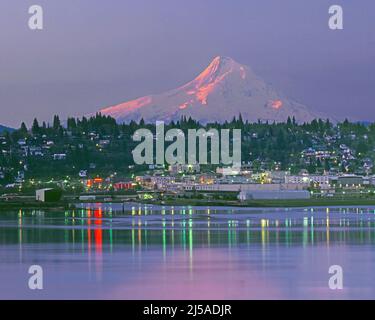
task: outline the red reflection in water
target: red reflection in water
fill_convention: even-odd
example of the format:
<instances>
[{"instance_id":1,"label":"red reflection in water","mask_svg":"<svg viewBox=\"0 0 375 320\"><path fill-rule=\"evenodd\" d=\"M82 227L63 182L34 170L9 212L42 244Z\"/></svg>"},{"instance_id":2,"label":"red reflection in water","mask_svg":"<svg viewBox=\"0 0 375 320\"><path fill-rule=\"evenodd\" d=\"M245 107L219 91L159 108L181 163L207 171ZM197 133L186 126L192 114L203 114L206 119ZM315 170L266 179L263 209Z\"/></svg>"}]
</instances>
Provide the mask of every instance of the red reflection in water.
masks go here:
<instances>
[{"instance_id":1,"label":"red reflection in water","mask_svg":"<svg viewBox=\"0 0 375 320\"><path fill-rule=\"evenodd\" d=\"M103 214L102 209L101 207L94 209L95 227L94 233L95 247L95 260L96 272L96 276L98 280L101 280L103 269L103 259L102 255L103 245L103 233L102 226L103 220L102 222Z\"/></svg>"},{"instance_id":2,"label":"red reflection in water","mask_svg":"<svg viewBox=\"0 0 375 320\"><path fill-rule=\"evenodd\" d=\"M95 249L95 257L94 259L97 279L101 280L102 270L102 265L103 259L102 255L103 247L103 232L102 228L103 220L102 222L103 214L102 208L95 208L94 210L90 209L87 209L87 221L88 229L87 227L88 254L89 266L91 266L91 256L92 240L94 241ZM95 227L93 228L94 234L94 239L92 239L91 226ZM91 222L94 218L93 223ZM91 271L91 267L90 268Z\"/></svg>"},{"instance_id":3,"label":"red reflection in water","mask_svg":"<svg viewBox=\"0 0 375 320\"><path fill-rule=\"evenodd\" d=\"M102 252L103 237L102 222L102 209L100 208L94 210L95 223L96 227L94 233L95 243L96 253L101 254Z\"/></svg>"},{"instance_id":4,"label":"red reflection in water","mask_svg":"<svg viewBox=\"0 0 375 320\"><path fill-rule=\"evenodd\" d=\"M97 208L99 209L94 209L93 214L95 227L94 232L95 250L98 254L102 252L103 238L102 221L103 213L101 208ZM89 253L91 250L91 244L92 240L91 235L91 230L92 220L91 222L92 214L92 210L88 208L87 212L87 216L88 220L87 221L88 227L87 231L88 237L88 247Z\"/></svg>"},{"instance_id":5,"label":"red reflection in water","mask_svg":"<svg viewBox=\"0 0 375 320\"><path fill-rule=\"evenodd\" d=\"M87 232L88 238L88 250L90 254L91 250L91 227L90 229L91 222L91 209L88 209L87 214L87 218L88 218L87 222L88 226Z\"/></svg>"}]
</instances>

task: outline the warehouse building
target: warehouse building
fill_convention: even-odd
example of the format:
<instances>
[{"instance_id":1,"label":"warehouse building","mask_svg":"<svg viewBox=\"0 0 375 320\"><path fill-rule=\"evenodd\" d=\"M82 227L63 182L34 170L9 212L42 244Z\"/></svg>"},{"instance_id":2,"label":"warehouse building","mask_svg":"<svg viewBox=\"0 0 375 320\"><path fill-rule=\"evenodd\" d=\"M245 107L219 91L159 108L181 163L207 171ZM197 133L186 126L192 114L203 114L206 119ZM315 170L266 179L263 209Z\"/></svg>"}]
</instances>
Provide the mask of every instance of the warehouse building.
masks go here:
<instances>
[{"instance_id":1,"label":"warehouse building","mask_svg":"<svg viewBox=\"0 0 375 320\"><path fill-rule=\"evenodd\" d=\"M260 191L241 191L238 197L240 201L255 200L298 200L296 199L303 200L308 200L311 196L309 191L303 190L287 190L269 191Z\"/></svg>"},{"instance_id":2,"label":"warehouse building","mask_svg":"<svg viewBox=\"0 0 375 320\"><path fill-rule=\"evenodd\" d=\"M57 202L60 200L61 200L62 193L60 190L49 188L44 188L46 189L42 189L36 190L36 201L43 202Z\"/></svg>"}]
</instances>

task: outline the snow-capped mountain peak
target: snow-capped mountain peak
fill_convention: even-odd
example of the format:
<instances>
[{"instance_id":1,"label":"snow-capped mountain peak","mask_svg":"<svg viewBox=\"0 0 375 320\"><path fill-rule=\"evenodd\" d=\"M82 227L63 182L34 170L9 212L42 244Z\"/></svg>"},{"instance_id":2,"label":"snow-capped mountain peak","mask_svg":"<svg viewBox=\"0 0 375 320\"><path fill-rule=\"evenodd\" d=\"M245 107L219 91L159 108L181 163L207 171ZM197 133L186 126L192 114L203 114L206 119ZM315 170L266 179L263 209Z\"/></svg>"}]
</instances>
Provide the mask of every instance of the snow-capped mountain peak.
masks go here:
<instances>
[{"instance_id":1,"label":"snow-capped mountain peak","mask_svg":"<svg viewBox=\"0 0 375 320\"><path fill-rule=\"evenodd\" d=\"M294 117L300 122L305 122L324 116L313 112L303 105L295 102L265 83L262 79L258 78L250 68L237 62L230 57L216 56L206 69L193 80L178 88L161 94L147 96L100 110L102 114L113 116L119 122L138 121L143 118L146 122L179 120L182 115L189 116L202 122L215 121L223 122L241 114L243 119L251 121L266 120L280 122L286 121L288 116Z\"/></svg>"}]
</instances>

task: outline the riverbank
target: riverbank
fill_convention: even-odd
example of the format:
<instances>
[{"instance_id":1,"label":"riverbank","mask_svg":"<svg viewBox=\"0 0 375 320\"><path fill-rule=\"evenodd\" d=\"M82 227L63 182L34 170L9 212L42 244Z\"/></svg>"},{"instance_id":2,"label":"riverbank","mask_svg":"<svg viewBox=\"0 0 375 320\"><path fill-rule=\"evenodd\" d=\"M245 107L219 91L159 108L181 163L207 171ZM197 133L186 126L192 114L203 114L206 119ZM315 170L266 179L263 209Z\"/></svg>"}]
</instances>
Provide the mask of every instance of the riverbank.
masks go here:
<instances>
[{"instance_id":1,"label":"riverbank","mask_svg":"<svg viewBox=\"0 0 375 320\"><path fill-rule=\"evenodd\" d=\"M151 202L139 201L136 203L172 206L212 206L235 207L264 208L276 208L317 207L340 206L375 206L375 199L320 199L298 200L300 199L292 200L252 200L244 202L233 201L217 200L207 201L209 200L188 199L176 199L178 200L155 201Z\"/></svg>"},{"instance_id":2,"label":"riverbank","mask_svg":"<svg viewBox=\"0 0 375 320\"><path fill-rule=\"evenodd\" d=\"M133 204L146 205L177 206L203 206L220 207L265 208L286 208L309 207L321 207L344 206L375 206L375 199L320 199L298 200L253 200L244 202L223 200L211 200L189 199L174 199L176 200L154 201L148 201L140 200L132 201ZM18 210L23 209L56 211L73 209L78 205L85 202L69 202L65 201L50 203L45 203L33 201L9 201L5 202L0 202L0 211L8 209ZM105 203L128 203L126 202L112 201L114 202L102 202ZM102 203L100 200L94 203Z\"/></svg>"},{"instance_id":3,"label":"riverbank","mask_svg":"<svg viewBox=\"0 0 375 320\"><path fill-rule=\"evenodd\" d=\"M24 209L39 210L43 209L44 210L56 211L59 210L65 210L74 208L74 204L67 202L60 202L46 203L34 201L8 201L4 202L0 202L0 211L9 209L18 210Z\"/></svg>"}]
</instances>

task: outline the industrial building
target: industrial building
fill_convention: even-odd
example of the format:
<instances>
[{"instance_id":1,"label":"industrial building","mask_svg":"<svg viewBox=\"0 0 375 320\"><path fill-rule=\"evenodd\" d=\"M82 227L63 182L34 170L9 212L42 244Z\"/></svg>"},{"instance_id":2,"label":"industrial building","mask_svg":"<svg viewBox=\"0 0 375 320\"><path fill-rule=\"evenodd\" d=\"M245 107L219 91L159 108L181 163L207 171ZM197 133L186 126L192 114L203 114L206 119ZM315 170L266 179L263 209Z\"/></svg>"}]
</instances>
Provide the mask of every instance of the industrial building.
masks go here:
<instances>
[{"instance_id":1,"label":"industrial building","mask_svg":"<svg viewBox=\"0 0 375 320\"><path fill-rule=\"evenodd\" d=\"M60 190L49 188L44 188L46 189L42 189L36 190L36 201L45 202L56 202L60 200L61 200L62 193Z\"/></svg>"},{"instance_id":2,"label":"industrial building","mask_svg":"<svg viewBox=\"0 0 375 320\"><path fill-rule=\"evenodd\" d=\"M257 191L241 191L238 197L240 201L255 200L298 200L296 199L303 200L308 200L311 196L309 191L303 190L278 190L272 191L262 190Z\"/></svg>"}]
</instances>

